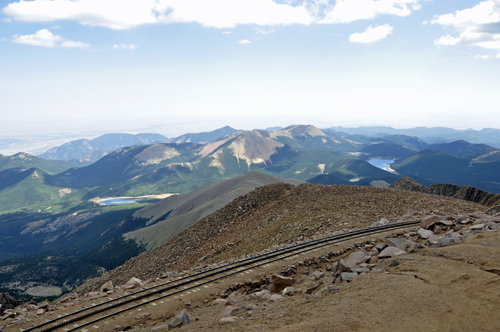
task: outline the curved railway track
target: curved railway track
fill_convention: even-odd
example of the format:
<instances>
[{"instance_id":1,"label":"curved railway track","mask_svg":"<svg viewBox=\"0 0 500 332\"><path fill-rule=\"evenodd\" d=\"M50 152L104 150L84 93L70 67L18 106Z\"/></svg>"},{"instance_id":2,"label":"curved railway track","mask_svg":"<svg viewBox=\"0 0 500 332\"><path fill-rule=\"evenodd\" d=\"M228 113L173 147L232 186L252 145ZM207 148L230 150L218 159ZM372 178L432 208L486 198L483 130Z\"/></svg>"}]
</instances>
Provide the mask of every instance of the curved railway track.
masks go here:
<instances>
[{"instance_id":1,"label":"curved railway track","mask_svg":"<svg viewBox=\"0 0 500 332\"><path fill-rule=\"evenodd\" d=\"M405 222L367 228L312 240L279 249L208 269L200 272L145 288L116 298L110 298L106 301L67 314L26 329L22 332L34 331L47 332L72 324L70 328L65 328L64 331L69 332L77 330L100 321L161 299L171 297L182 292L189 291L195 292L201 290L200 287L209 287L206 285L221 279L278 261L321 248L346 241L379 233L411 227L419 224L420 220Z\"/></svg>"}]
</instances>

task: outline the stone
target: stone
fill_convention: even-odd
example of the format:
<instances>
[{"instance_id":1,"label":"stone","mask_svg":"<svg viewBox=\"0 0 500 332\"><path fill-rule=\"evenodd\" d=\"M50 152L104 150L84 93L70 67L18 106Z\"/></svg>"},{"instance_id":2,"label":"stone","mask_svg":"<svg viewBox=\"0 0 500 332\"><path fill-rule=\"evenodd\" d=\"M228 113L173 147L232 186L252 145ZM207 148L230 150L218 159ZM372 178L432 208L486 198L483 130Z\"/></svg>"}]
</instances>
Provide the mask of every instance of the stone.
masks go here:
<instances>
[{"instance_id":1,"label":"stone","mask_svg":"<svg viewBox=\"0 0 500 332\"><path fill-rule=\"evenodd\" d=\"M226 300L221 298L220 298L213 300L211 304L212 305L216 305L221 304L225 305L226 304Z\"/></svg>"},{"instance_id":2,"label":"stone","mask_svg":"<svg viewBox=\"0 0 500 332\"><path fill-rule=\"evenodd\" d=\"M283 295L289 295L289 296L294 294L295 292L295 288L290 286L288 287L286 287L283 291Z\"/></svg>"},{"instance_id":3,"label":"stone","mask_svg":"<svg viewBox=\"0 0 500 332\"><path fill-rule=\"evenodd\" d=\"M314 286L307 289L306 290L305 292L308 294L310 294L314 291L320 286L323 284L321 282L319 283Z\"/></svg>"},{"instance_id":4,"label":"stone","mask_svg":"<svg viewBox=\"0 0 500 332\"><path fill-rule=\"evenodd\" d=\"M294 278L285 277L275 274L274 273L271 277L270 287L270 291L275 292L280 292L287 287L292 285L296 283Z\"/></svg>"},{"instance_id":5,"label":"stone","mask_svg":"<svg viewBox=\"0 0 500 332\"><path fill-rule=\"evenodd\" d=\"M336 271L346 272L349 271L349 267L343 259L341 259L337 264L335 270Z\"/></svg>"},{"instance_id":6,"label":"stone","mask_svg":"<svg viewBox=\"0 0 500 332\"><path fill-rule=\"evenodd\" d=\"M140 279L133 277L125 284L130 285L138 285L142 284L142 281Z\"/></svg>"},{"instance_id":7,"label":"stone","mask_svg":"<svg viewBox=\"0 0 500 332\"><path fill-rule=\"evenodd\" d=\"M392 260L389 264L389 265L387 266L392 267L400 265L400 262L397 260Z\"/></svg>"},{"instance_id":8,"label":"stone","mask_svg":"<svg viewBox=\"0 0 500 332\"><path fill-rule=\"evenodd\" d=\"M422 219L421 222L420 227L424 229L428 229L431 226L440 222L445 219L444 217L435 215L430 215L432 216L427 216Z\"/></svg>"},{"instance_id":9,"label":"stone","mask_svg":"<svg viewBox=\"0 0 500 332\"><path fill-rule=\"evenodd\" d=\"M184 309L183 309L176 315L173 318L168 325L169 330L170 329L179 326L184 325L190 323L190 316L188 312Z\"/></svg>"},{"instance_id":10,"label":"stone","mask_svg":"<svg viewBox=\"0 0 500 332\"><path fill-rule=\"evenodd\" d=\"M467 230L482 230L485 226L485 224L478 224L476 225L472 226Z\"/></svg>"},{"instance_id":11,"label":"stone","mask_svg":"<svg viewBox=\"0 0 500 332\"><path fill-rule=\"evenodd\" d=\"M261 291L253 293L252 295L251 293L251 297L256 298L261 298L261 299L265 297L266 295L268 296L270 295L270 291L268 290L261 290Z\"/></svg>"},{"instance_id":12,"label":"stone","mask_svg":"<svg viewBox=\"0 0 500 332\"><path fill-rule=\"evenodd\" d=\"M312 276L316 279L314 280L319 280L323 278L325 276L325 272L320 271L316 270L316 271L312 273Z\"/></svg>"},{"instance_id":13,"label":"stone","mask_svg":"<svg viewBox=\"0 0 500 332\"><path fill-rule=\"evenodd\" d=\"M454 236L444 236L439 240L438 245L441 247L449 246L450 245L457 244L461 243L461 240L458 238Z\"/></svg>"},{"instance_id":14,"label":"stone","mask_svg":"<svg viewBox=\"0 0 500 332\"><path fill-rule=\"evenodd\" d=\"M406 254L406 252L398 248L392 247L387 247L380 253L378 257L381 258L385 258L392 257L400 255Z\"/></svg>"},{"instance_id":15,"label":"stone","mask_svg":"<svg viewBox=\"0 0 500 332\"><path fill-rule=\"evenodd\" d=\"M355 272L359 274L360 274L364 272L366 272L366 273L370 271L368 268L355 268L351 269L353 271L351 272Z\"/></svg>"},{"instance_id":16,"label":"stone","mask_svg":"<svg viewBox=\"0 0 500 332\"><path fill-rule=\"evenodd\" d=\"M269 301L271 302L275 302L283 298L283 296L278 294L274 294L270 296Z\"/></svg>"},{"instance_id":17,"label":"stone","mask_svg":"<svg viewBox=\"0 0 500 332\"><path fill-rule=\"evenodd\" d=\"M355 272L343 272L341 275L342 280L349 281L350 281L359 275Z\"/></svg>"},{"instance_id":18,"label":"stone","mask_svg":"<svg viewBox=\"0 0 500 332\"><path fill-rule=\"evenodd\" d=\"M160 279L164 279L177 274L176 272L172 272L168 271L170 272L166 272L160 276Z\"/></svg>"},{"instance_id":19,"label":"stone","mask_svg":"<svg viewBox=\"0 0 500 332\"><path fill-rule=\"evenodd\" d=\"M368 252L364 251L359 251L354 253L350 255L346 262L346 265L351 268L352 268L362 263L363 263L367 262L370 258L372 256L368 254Z\"/></svg>"},{"instance_id":20,"label":"stone","mask_svg":"<svg viewBox=\"0 0 500 332\"><path fill-rule=\"evenodd\" d=\"M240 308L231 306L227 306L222 312L221 315L224 317L232 316L236 314L240 311Z\"/></svg>"},{"instance_id":21,"label":"stone","mask_svg":"<svg viewBox=\"0 0 500 332\"><path fill-rule=\"evenodd\" d=\"M389 223L389 220L385 218L383 218L377 222L372 223L370 226L372 227L381 226L385 225Z\"/></svg>"},{"instance_id":22,"label":"stone","mask_svg":"<svg viewBox=\"0 0 500 332\"><path fill-rule=\"evenodd\" d=\"M110 281L109 281L105 283L101 286L100 291L101 292L105 292L112 291L114 288L113 283Z\"/></svg>"},{"instance_id":23,"label":"stone","mask_svg":"<svg viewBox=\"0 0 500 332\"><path fill-rule=\"evenodd\" d=\"M45 313L45 309L41 308L43 309L39 309L36 311L36 315L43 315Z\"/></svg>"},{"instance_id":24,"label":"stone","mask_svg":"<svg viewBox=\"0 0 500 332\"><path fill-rule=\"evenodd\" d=\"M500 204L498 205L496 205L486 210L485 213L489 215L495 215L495 214L500 212Z\"/></svg>"},{"instance_id":25,"label":"stone","mask_svg":"<svg viewBox=\"0 0 500 332\"><path fill-rule=\"evenodd\" d=\"M387 247L387 244L385 243L381 243L383 244L379 244L374 247L380 252Z\"/></svg>"},{"instance_id":26,"label":"stone","mask_svg":"<svg viewBox=\"0 0 500 332\"><path fill-rule=\"evenodd\" d=\"M121 287L124 290L133 289L137 286L133 284L126 284Z\"/></svg>"},{"instance_id":27,"label":"stone","mask_svg":"<svg viewBox=\"0 0 500 332\"><path fill-rule=\"evenodd\" d=\"M225 317L219 320L219 324L224 325L234 323L239 319L236 317Z\"/></svg>"},{"instance_id":28,"label":"stone","mask_svg":"<svg viewBox=\"0 0 500 332\"><path fill-rule=\"evenodd\" d=\"M435 225L434 228L433 233L436 234L440 234L442 231L442 227L438 225Z\"/></svg>"},{"instance_id":29,"label":"stone","mask_svg":"<svg viewBox=\"0 0 500 332\"><path fill-rule=\"evenodd\" d=\"M422 239L428 239L433 233L434 232L421 228L420 228L417 233L419 234Z\"/></svg>"},{"instance_id":30,"label":"stone","mask_svg":"<svg viewBox=\"0 0 500 332\"><path fill-rule=\"evenodd\" d=\"M47 300L42 302L41 302L37 304L37 307L40 309L48 309L50 305L50 304Z\"/></svg>"},{"instance_id":31,"label":"stone","mask_svg":"<svg viewBox=\"0 0 500 332\"><path fill-rule=\"evenodd\" d=\"M329 286L328 288L328 292L336 292L341 289L339 288L341 287L335 286Z\"/></svg>"}]
</instances>

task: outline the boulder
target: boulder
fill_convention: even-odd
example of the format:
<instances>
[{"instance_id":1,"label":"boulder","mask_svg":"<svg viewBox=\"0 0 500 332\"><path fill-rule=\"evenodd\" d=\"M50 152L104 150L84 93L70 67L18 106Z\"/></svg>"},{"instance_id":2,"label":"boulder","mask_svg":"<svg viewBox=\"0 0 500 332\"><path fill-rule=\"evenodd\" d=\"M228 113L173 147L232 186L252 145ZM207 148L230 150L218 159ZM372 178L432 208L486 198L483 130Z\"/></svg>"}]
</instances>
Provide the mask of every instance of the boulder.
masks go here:
<instances>
[{"instance_id":1,"label":"boulder","mask_svg":"<svg viewBox=\"0 0 500 332\"><path fill-rule=\"evenodd\" d=\"M355 272L343 272L341 275L342 280L349 281L350 281L359 275Z\"/></svg>"},{"instance_id":2,"label":"boulder","mask_svg":"<svg viewBox=\"0 0 500 332\"><path fill-rule=\"evenodd\" d=\"M50 305L50 304L47 300L45 301L38 303L37 307L39 308L37 309L48 309Z\"/></svg>"},{"instance_id":3,"label":"boulder","mask_svg":"<svg viewBox=\"0 0 500 332\"><path fill-rule=\"evenodd\" d=\"M219 304L224 305L226 304L226 300L221 298L220 298L213 300L211 304L212 305L217 305Z\"/></svg>"},{"instance_id":4,"label":"boulder","mask_svg":"<svg viewBox=\"0 0 500 332\"><path fill-rule=\"evenodd\" d=\"M105 283L101 286L100 291L101 292L105 292L112 291L114 288L113 283L110 281L109 281Z\"/></svg>"},{"instance_id":5,"label":"boulder","mask_svg":"<svg viewBox=\"0 0 500 332\"><path fill-rule=\"evenodd\" d=\"M142 283L142 281L140 279L133 277L125 284L130 285L141 285Z\"/></svg>"},{"instance_id":6,"label":"boulder","mask_svg":"<svg viewBox=\"0 0 500 332\"><path fill-rule=\"evenodd\" d=\"M495 215L495 214L500 212L500 204L498 205L496 205L488 209L487 209L485 213L489 215Z\"/></svg>"},{"instance_id":7,"label":"boulder","mask_svg":"<svg viewBox=\"0 0 500 332\"><path fill-rule=\"evenodd\" d=\"M325 272L320 271L316 270L317 271L313 272L311 276L314 277L313 280L317 280L321 279L325 276Z\"/></svg>"},{"instance_id":8,"label":"boulder","mask_svg":"<svg viewBox=\"0 0 500 332\"><path fill-rule=\"evenodd\" d=\"M284 289L282 293L284 294L282 295L293 295L295 292L295 288L290 286Z\"/></svg>"},{"instance_id":9,"label":"boulder","mask_svg":"<svg viewBox=\"0 0 500 332\"><path fill-rule=\"evenodd\" d=\"M423 218L421 221L420 227L424 229L428 229L429 227L442 221L446 219L445 218L441 216L435 215L431 215Z\"/></svg>"},{"instance_id":10,"label":"boulder","mask_svg":"<svg viewBox=\"0 0 500 332\"><path fill-rule=\"evenodd\" d=\"M348 272L350 268L349 267L343 259L341 259L337 264L335 268L335 271Z\"/></svg>"},{"instance_id":11,"label":"boulder","mask_svg":"<svg viewBox=\"0 0 500 332\"><path fill-rule=\"evenodd\" d=\"M381 258L387 258L405 254L407 253L405 251L398 248L392 247L387 247L380 253L378 257Z\"/></svg>"},{"instance_id":12,"label":"boulder","mask_svg":"<svg viewBox=\"0 0 500 332\"><path fill-rule=\"evenodd\" d=\"M346 265L351 268L352 268L362 263L363 263L367 262L370 258L371 256L368 252L363 250L364 251L359 251L354 253L350 255L346 262Z\"/></svg>"},{"instance_id":13,"label":"boulder","mask_svg":"<svg viewBox=\"0 0 500 332\"><path fill-rule=\"evenodd\" d=\"M389 223L389 220L385 218L382 218L380 221L372 223L370 226L372 227L381 226L385 225Z\"/></svg>"},{"instance_id":14,"label":"boulder","mask_svg":"<svg viewBox=\"0 0 500 332\"><path fill-rule=\"evenodd\" d=\"M240 311L240 308L231 306L229 305L222 311L221 315L224 317L232 316L236 314Z\"/></svg>"},{"instance_id":15,"label":"boulder","mask_svg":"<svg viewBox=\"0 0 500 332\"><path fill-rule=\"evenodd\" d=\"M422 239L428 239L433 233L434 232L421 228L420 228L417 233L419 234Z\"/></svg>"},{"instance_id":16,"label":"boulder","mask_svg":"<svg viewBox=\"0 0 500 332\"><path fill-rule=\"evenodd\" d=\"M482 230L485 226L485 224L477 224L475 225L470 227L469 230Z\"/></svg>"},{"instance_id":17,"label":"boulder","mask_svg":"<svg viewBox=\"0 0 500 332\"><path fill-rule=\"evenodd\" d=\"M273 292L280 292L287 287L292 285L296 283L294 278L285 277L275 274L271 275L270 290Z\"/></svg>"},{"instance_id":18,"label":"boulder","mask_svg":"<svg viewBox=\"0 0 500 332\"><path fill-rule=\"evenodd\" d=\"M441 247L449 246L450 245L462 243L460 242L462 241L458 238L454 236L450 236L446 235L448 236L444 236L438 241L438 245Z\"/></svg>"},{"instance_id":19,"label":"boulder","mask_svg":"<svg viewBox=\"0 0 500 332\"><path fill-rule=\"evenodd\" d=\"M174 317L170 322L168 325L169 330L170 329L179 326L184 325L190 323L190 316L188 312L184 309L183 309L176 315Z\"/></svg>"}]
</instances>

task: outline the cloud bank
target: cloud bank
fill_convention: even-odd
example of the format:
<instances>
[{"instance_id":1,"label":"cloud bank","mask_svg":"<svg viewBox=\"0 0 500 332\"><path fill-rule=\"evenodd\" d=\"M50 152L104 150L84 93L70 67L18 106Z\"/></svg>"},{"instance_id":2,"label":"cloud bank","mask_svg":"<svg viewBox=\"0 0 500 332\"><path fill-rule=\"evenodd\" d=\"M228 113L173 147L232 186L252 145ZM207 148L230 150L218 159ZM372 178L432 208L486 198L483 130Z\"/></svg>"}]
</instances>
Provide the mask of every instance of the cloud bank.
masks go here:
<instances>
[{"instance_id":1,"label":"cloud bank","mask_svg":"<svg viewBox=\"0 0 500 332\"><path fill-rule=\"evenodd\" d=\"M74 20L83 25L104 27L117 30L130 29L144 24L197 23L205 27L222 28L231 28L243 24L254 24L262 26L321 23L328 24L347 23L359 20L369 20L381 15L409 16L414 10L420 9L420 0L306 0L295 5L290 1L282 1L278 3L272 0L32 0L26 1L12 2L2 9L3 13L15 20L27 22L50 22L60 20Z\"/></svg>"}]
</instances>

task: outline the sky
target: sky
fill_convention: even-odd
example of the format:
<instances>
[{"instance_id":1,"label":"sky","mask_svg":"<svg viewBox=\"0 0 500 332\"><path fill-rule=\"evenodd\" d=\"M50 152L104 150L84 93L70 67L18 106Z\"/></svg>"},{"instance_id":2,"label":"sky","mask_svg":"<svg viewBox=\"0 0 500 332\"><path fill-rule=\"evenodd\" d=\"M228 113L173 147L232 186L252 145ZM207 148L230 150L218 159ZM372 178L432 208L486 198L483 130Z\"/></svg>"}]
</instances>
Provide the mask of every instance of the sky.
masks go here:
<instances>
[{"instance_id":1,"label":"sky","mask_svg":"<svg viewBox=\"0 0 500 332\"><path fill-rule=\"evenodd\" d=\"M294 124L311 124L324 128L335 126L385 125L398 128L443 126L464 129L500 128L500 0L473 1L452 0L104 0L0 0L0 137L28 136L34 134L91 132L158 132L171 138L184 133L212 130L228 124L240 130Z\"/></svg>"}]
</instances>

